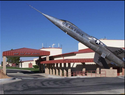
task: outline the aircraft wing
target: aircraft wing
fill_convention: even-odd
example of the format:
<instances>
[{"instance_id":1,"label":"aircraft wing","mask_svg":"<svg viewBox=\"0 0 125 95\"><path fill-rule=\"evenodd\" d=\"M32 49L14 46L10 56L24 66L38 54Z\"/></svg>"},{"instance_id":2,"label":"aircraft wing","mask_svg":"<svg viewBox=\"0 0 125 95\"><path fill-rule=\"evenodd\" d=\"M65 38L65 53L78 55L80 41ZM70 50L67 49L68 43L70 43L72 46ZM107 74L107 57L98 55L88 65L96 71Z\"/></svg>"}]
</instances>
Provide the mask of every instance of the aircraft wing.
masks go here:
<instances>
[{"instance_id":1,"label":"aircraft wing","mask_svg":"<svg viewBox=\"0 0 125 95\"><path fill-rule=\"evenodd\" d=\"M107 59L102 57L97 53L95 53L94 60L95 63L102 67L103 65L103 67L108 69L110 67L107 65L111 63L112 62Z\"/></svg>"},{"instance_id":2,"label":"aircraft wing","mask_svg":"<svg viewBox=\"0 0 125 95\"><path fill-rule=\"evenodd\" d=\"M100 66L103 66L101 62L99 61L100 55L96 53L95 52L94 58L94 62Z\"/></svg>"},{"instance_id":3,"label":"aircraft wing","mask_svg":"<svg viewBox=\"0 0 125 95\"><path fill-rule=\"evenodd\" d=\"M123 60L124 57L125 59L125 49L114 47L107 47L108 49L109 50L114 54L119 57L119 58Z\"/></svg>"}]
</instances>

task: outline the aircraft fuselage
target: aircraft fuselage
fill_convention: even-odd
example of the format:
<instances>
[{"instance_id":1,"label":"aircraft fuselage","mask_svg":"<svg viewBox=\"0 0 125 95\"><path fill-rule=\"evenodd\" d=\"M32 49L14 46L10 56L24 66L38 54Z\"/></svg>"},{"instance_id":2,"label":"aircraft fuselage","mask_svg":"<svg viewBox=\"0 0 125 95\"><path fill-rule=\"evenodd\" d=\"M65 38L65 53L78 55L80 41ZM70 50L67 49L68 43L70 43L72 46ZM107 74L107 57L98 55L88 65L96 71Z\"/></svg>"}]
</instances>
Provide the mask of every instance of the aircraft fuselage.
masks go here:
<instances>
[{"instance_id":1,"label":"aircraft fuselage","mask_svg":"<svg viewBox=\"0 0 125 95\"><path fill-rule=\"evenodd\" d=\"M108 59L108 60L113 62L117 64L118 66L123 67L124 67L124 61L122 60L108 49L107 46L98 39L87 34L80 29L76 26L70 22L65 20L58 19L54 17L47 15L41 12L35 8L30 5L29 6L37 11L43 15L48 19L54 24L62 30L67 34L74 38L75 39L88 47L94 51L99 55L100 55L100 57Z\"/></svg>"},{"instance_id":2,"label":"aircraft fuselage","mask_svg":"<svg viewBox=\"0 0 125 95\"><path fill-rule=\"evenodd\" d=\"M119 58L115 55L109 50L108 49L106 45L98 39L87 34L80 29L76 26L68 21L62 20L61 20L60 24L56 25L57 26L61 29L67 34L74 38L75 39L88 47L99 54L100 55L102 55L100 56L104 58L106 57L107 59L112 61L116 63L121 67L124 65L124 62Z\"/></svg>"}]
</instances>

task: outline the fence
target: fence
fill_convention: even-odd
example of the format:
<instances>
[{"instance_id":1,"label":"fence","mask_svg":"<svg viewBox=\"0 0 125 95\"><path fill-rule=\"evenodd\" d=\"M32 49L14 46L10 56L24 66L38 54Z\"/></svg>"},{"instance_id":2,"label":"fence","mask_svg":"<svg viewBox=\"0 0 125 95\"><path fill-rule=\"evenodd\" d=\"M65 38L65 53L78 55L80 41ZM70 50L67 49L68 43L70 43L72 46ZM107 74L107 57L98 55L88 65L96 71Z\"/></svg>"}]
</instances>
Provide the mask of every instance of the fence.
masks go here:
<instances>
[{"instance_id":1,"label":"fence","mask_svg":"<svg viewBox=\"0 0 125 95\"><path fill-rule=\"evenodd\" d=\"M64 75L63 73L64 77L73 76L85 76L98 77L106 77L106 71L104 70L98 70L100 71L94 70L90 70L86 71L78 71L66 72Z\"/></svg>"},{"instance_id":2,"label":"fence","mask_svg":"<svg viewBox=\"0 0 125 95\"><path fill-rule=\"evenodd\" d=\"M59 70L55 72L57 73L57 75L66 77L77 76L84 76L97 77L116 77L117 75L117 69L102 69L100 70L94 70L80 71L74 71L68 72L68 71L67 69L64 73L64 70L60 72ZM54 74L52 70L52 72L50 71L48 72L51 74ZM51 72L52 73L50 73L50 72Z\"/></svg>"},{"instance_id":3,"label":"fence","mask_svg":"<svg viewBox=\"0 0 125 95\"><path fill-rule=\"evenodd\" d=\"M106 77L106 71L104 70L88 70L87 72L87 76L96 77Z\"/></svg>"}]
</instances>

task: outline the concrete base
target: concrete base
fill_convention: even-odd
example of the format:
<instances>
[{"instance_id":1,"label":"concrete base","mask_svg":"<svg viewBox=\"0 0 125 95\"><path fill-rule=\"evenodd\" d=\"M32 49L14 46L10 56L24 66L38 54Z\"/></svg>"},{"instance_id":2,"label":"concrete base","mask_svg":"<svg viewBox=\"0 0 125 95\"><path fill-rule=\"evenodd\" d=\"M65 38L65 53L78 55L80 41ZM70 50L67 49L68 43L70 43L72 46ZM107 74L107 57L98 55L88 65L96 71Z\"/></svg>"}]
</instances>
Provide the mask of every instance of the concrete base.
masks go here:
<instances>
[{"instance_id":1,"label":"concrete base","mask_svg":"<svg viewBox=\"0 0 125 95\"><path fill-rule=\"evenodd\" d=\"M52 75L52 69L50 67L50 75Z\"/></svg>"},{"instance_id":2,"label":"concrete base","mask_svg":"<svg viewBox=\"0 0 125 95\"><path fill-rule=\"evenodd\" d=\"M60 69L60 76L62 76L62 69Z\"/></svg>"},{"instance_id":3,"label":"concrete base","mask_svg":"<svg viewBox=\"0 0 125 95\"><path fill-rule=\"evenodd\" d=\"M68 77L71 77L71 69L68 69Z\"/></svg>"},{"instance_id":4,"label":"concrete base","mask_svg":"<svg viewBox=\"0 0 125 95\"><path fill-rule=\"evenodd\" d=\"M58 77L58 69L56 69L56 74Z\"/></svg>"},{"instance_id":5,"label":"concrete base","mask_svg":"<svg viewBox=\"0 0 125 95\"><path fill-rule=\"evenodd\" d=\"M101 69L101 76L103 71L104 73L105 71L105 77L117 77L117 69Z\"/></svg>"},{"instance_id":6,"label":"concrete base","mask_svg":"<svg viewBox=\"0 0 125 95\"><path fill-rule=\"evenodd\" d=\"M55 71L53 67L52 69L52 73L53 71L52 75L55 75Z\"/></svg>"},{"instance_id":7,"label":"concrete base","mask_svg":"<svg viewBox=\"0 0 125 95\"><path fill-rule=\"evenodd\" d=\"M47 68L45 68L45 74L49 74L49 69Z\"/></svg>"},{"instance_id":8,"label":"concrete base","mask_svg":"<svg viewBox=\"0 0 125 95\"><path fill-rule=\"evenodd\" d=\"M67 77L66 73L67 75L67 73L65 69L64 70L64 77Z\"/></svg>"}]
</instances>

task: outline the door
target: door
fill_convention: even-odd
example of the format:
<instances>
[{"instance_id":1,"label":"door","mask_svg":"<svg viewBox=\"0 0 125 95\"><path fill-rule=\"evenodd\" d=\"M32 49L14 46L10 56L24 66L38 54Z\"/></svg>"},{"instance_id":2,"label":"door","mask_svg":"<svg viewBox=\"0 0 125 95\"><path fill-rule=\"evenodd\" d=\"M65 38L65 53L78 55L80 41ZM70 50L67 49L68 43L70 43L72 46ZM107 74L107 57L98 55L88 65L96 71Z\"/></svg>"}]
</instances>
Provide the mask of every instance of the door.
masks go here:
<instances>
[{"instance_id":1,"label":"door","mask_svg":"<svg viewBox=\"0 0 125 95\"><path fill-rule=\"evenodd\" d=\"M32 63L29 63L29 68L32 68Z\"/></svg>"}]
</instances>

